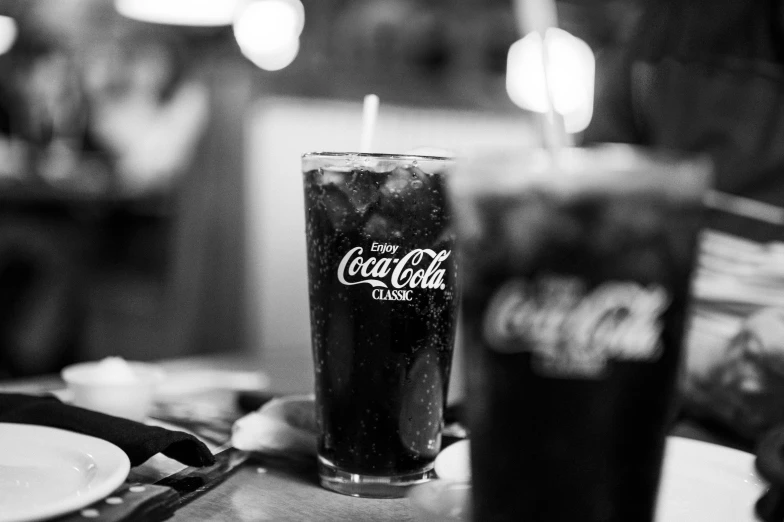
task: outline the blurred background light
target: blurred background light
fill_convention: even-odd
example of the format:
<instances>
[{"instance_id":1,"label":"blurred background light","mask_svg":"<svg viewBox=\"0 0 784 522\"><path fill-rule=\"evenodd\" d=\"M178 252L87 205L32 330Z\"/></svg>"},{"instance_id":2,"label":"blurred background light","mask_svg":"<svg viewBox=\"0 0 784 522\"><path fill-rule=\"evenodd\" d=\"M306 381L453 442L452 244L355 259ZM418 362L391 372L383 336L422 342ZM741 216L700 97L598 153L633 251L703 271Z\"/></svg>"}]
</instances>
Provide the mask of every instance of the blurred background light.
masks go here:
<instances>
[{"instance_id":1,"label":"blurred background light","mask_svg":"<svg viewBox=\"0 0 784 522\"><path fill-rule=\"evenodd\" d=\"M583 131L590 122L593 110L595 74L595 57L587 43L563 30L555 28L548 28L545 35L545 40L548 47L550 91L554 110L563 115L567 132L573 133ZM543 59L542 38L540 32L532 32L511 46L508 55L506 84L508 93L513 102L520 107L534 112L543 113L547 112L549 106Z\"/></svg>"},{"instance_id":2,"label":"blurred background light","mask_svg":"<svg viewBox=\"0 0 784 522\"><path fill-rule=\"evenodd\" d=\"M304 26L304 8L300 0L255 0L245 4L239 11L234 23L234 35L243 54L260 68L271 71L282 69L291 63L296 57L299 50L299 37Z\"/></svg>"},{"instance_id":3,"label":"blurred background light","mask_svg":"<svg viewBox=\"0 0 784 522\"><path fill-rule=\"evenodd\" d=\"M129 18L147 22L176 25L195 26L221 26L230 25L234 18L239 2L238 0L115 0L115 7L119 13Z\"/></svg>"},{"instance_id":4,"label":"blurred background light","mask_svg":"<svg viewBox=\"0 0 784 522\"><path fill-rule=\"evenodd\" d=\"M252 62L261 69L269 71L275 71L283 69L292 63L296 57L299 51L300 45L299 39L292 39L285 47L279 48L269 52L256 52L243 50L243 54Z\"/></svg>"},{"instance_id":5,"label":"blurred background light","mask_svg":"<svg viewBox=\"0 0 784 522\"><path fill-rule=\"evenodd\" d=\"M18 32L17 25L14 19L7 16L0 15L0 56L10 50L16 40Z\"/></svg>"}]
</instances>

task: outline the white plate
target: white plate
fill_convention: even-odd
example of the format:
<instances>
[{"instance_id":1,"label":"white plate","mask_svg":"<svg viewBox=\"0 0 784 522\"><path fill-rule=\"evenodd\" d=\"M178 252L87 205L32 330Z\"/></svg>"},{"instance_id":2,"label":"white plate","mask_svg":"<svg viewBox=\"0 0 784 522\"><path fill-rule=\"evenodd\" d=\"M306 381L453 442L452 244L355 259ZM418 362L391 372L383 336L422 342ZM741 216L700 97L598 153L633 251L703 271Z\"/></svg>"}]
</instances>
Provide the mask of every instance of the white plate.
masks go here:
<instances>
[{"instance_id":1,"label":"white plate","mask_svg":"<svg viewBox=\"0 0 784 522\"><path fill-rule=\"evenodd\" d=\"M668 440L659 501L657 522L754 522L758 520L754 514L754 504L764 492L766 485L756 473L754 467L754 455L721 446L683 438L672 437Z\"/></svg>"},{"instance_id":2,"label":"white plate","mask_svg":"<svg viewBox=\"0 0 784 522\"><path fill-rule=\"evenodd\" d=\"M656 522L757 522L753 507L758 498L764 493L766 485L754 470L754 455L720 446L693 440L670 436L667 445ZM410 498L421 520L428 521L468 521L465 504L469 497L470 485L437 480L412 489ZM446 451L439 455L436 466L449 471L466 468L466 463L444 462L449 459L466 459L468 454L464 447L458 451Z\"/></svg>"},{"instance_id":3,"label":"white plate","mask_svg":"<svg viewBox=\"0 0 784 522\"><path fill-rule=\"evenodd\" d=\"M123 483L130 469L130 463L126 454L116 446L106 441L72 432L46 427L18 424L0 423L0 522L18 522L50 518L77 510L109 495Z\"/></svg>"}]
</instances>

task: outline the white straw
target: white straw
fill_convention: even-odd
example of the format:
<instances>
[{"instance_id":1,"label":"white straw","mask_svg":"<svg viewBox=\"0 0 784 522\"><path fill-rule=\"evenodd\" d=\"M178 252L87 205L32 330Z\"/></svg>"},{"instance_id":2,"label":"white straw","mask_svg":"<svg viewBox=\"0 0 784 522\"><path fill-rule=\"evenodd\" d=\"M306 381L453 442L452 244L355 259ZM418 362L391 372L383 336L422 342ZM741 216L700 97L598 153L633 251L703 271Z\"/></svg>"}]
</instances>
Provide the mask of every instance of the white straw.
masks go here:
<instances>
[{"instance_id":1,"label":"white straw","mask_svg":"<svg viewBox=\"0 0 784 522\"><path fill-rule=\"evenodd\" d=\"M369 94L364 97L363 107L362 128L360 152L369 153L371 150L380 101L378 96L374 94Z\"/></svg>"},{"instance_id":2,"label":"white straw","mask_svg":"<svg viewBox=\"0 0 784 522\"><path fill-rule=\"evenodd\" d=\"M557 13L557 8L554 0L515 0L514 5L514 11L519 29L523 36L531 32L536 31L540 32L543 38L547 28L558 26Z\"/></svg>"},{"instance_id":3,"label":"white straw","mask_svg":"<svg viewBox=\"0 0 784 522\"><path fill-rule=\"evenodd\" d=\"M555 108L550 70L550 54L545 33L542 33L542 61L546 93L547 105L547 111L544 116L544 136L545 145L551 152L556 160L560 150L567 145L571 140L565 129L565 123L563 115L557 112Z\"/></svg>"},{"instance_id":4,"label":"white straw","mask_svg":"<svg viewBox=\"0 0 784 522\"><path fill-rule=\"evenodd\" d=\"M514 8L519 30L524 35L534 31L540 32L542 44L542 59L548 108L542 118L544 146L551 151L554 160L557 160L558 151L569 144L570 138L565 131L563 117L555 111L552 94L550 68L550 59L546 36L548 28L558 26L556 5L554 0L515 0Z\"/></svg>"}]
</instances>

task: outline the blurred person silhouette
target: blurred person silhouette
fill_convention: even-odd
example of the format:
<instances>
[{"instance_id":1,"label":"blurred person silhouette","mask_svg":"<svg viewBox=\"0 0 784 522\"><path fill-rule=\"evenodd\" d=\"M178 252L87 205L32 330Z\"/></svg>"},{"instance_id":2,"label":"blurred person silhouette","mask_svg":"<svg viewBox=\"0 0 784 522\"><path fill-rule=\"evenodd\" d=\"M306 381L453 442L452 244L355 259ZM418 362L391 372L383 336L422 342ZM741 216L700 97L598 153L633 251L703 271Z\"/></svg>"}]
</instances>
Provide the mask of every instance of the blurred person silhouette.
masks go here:
<instances>
[{"instance_id":1,"label":"blurred person silhouette","mask_svg":"<svg viewBox=\"0 0 784 522\"><path fill-rule=\"evenodd\" d=\"M625 7L619 1L611 4L630 13L626 26L619 28L617 44L604 47L597 55L597 83L594 119L584 135L587 142L627 142L710 154L715 160L717 170L716 189L784 207L784 3L780 0L714 0L710 2L673 0L638 0Z\"/></svg>"},{"instance_id":2,"label":"blurred person silhouette","mask_svg":"<svg viewBox=\"0 0 784 522\"><path fill-rule=\"evenodd\" d=\"M623 142L710 154L716 167L715 188L721 191L784 207L784 3L780 0L714 0L710 2L673 0L640 0L626 4L616 1L604 3L628 15L616 31L614 40L597 52L596 102L593 121L585 133L585 142ZM774 425L784 422L784 311L764 310L739 319L741 330L724 344L718 342L700 354L713 368L699 375L691 368L683 382L686 412L751 444ZM715 212L708 226L761 242L784 240L784 229ZM569 5L586 7L589 3L576 0Z\"/></svg>"},{"instance_id":3,"label":"blurred person silhouette","mask_svg":"<svg viewBox=\"0 0 784 522\"><path fill-rule=\"evenodd\" d=\"M0 220L0 378L51 373L76 360L84 319L84 283L79 263L83 258L83 239L75 227L54 220L49 216L24 216L16 218Z\"/></svg>"},{"instance_id":4,"label":"blurred person silhouette","mask_svg":"<svg viewBox=\"0 0 784 522\"><path fill-rule=\"evenodd\" d=\"M178 174L188 167L207 122L209 109L208 90L199 82L187 76L183 44L175 38L154 30L144 31L140 29L126 32L119 37L94 48L85 57L85 79L90 108L89 135L97 146L109 152L114 159L121 191L137 195L164 192L172 186Z\"/></svg>"}]
</instances>

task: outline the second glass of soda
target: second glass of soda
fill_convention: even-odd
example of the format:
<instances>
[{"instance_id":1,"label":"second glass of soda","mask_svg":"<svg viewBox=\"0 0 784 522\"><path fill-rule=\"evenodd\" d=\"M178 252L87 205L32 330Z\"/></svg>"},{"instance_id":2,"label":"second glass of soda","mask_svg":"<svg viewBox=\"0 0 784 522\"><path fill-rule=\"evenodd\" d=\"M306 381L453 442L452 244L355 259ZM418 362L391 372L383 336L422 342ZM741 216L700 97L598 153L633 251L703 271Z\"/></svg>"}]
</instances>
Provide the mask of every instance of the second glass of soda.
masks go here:
<instances>
[{"instance_id":1,"label":"second glass of soda","mask_svg":"<svg viewBox=\"0 0 784 522\"><path fill-rule=\"evenodd\" d=\"M466 352L474 521L584 522L653 522L666 435L673 417L674 393L689 295L690 279L698 233L703 221L705 192L711 187L712 167L708 159L621 145L608 145L562 151L556 160L545 150L495 151L466 160L450 183L460 244L464 290L463 311Z\"/></svg>"}]
</instances>

